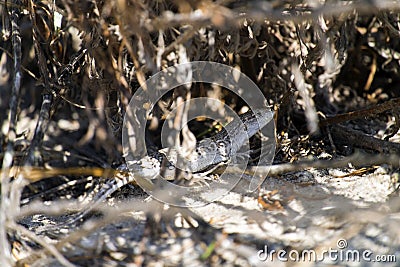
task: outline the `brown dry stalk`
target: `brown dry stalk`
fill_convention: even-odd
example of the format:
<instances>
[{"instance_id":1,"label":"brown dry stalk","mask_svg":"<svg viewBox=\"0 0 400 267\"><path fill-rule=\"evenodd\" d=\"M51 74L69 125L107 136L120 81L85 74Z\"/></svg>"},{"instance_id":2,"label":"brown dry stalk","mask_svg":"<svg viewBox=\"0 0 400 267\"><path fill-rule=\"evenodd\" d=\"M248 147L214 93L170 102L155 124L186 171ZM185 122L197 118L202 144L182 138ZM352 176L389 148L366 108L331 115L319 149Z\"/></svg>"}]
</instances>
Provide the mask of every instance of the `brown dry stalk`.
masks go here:
<instances>
[{"instance_id":1,"label":"brown dry stalk","mask_svg":"<svg viewBox=\"0 0 400 267\"><path fill-rule=\"evenodd\" d=\"M343 122L360 118L364 118L368 117L375 116L378 114L385 112L389 110L393 110L397 109L400 105L400 98L395 98L383 103L375 106L360 110L354 111L333 116L320 121L319 126L322 127Z\"/></svg>"}]
</instances>

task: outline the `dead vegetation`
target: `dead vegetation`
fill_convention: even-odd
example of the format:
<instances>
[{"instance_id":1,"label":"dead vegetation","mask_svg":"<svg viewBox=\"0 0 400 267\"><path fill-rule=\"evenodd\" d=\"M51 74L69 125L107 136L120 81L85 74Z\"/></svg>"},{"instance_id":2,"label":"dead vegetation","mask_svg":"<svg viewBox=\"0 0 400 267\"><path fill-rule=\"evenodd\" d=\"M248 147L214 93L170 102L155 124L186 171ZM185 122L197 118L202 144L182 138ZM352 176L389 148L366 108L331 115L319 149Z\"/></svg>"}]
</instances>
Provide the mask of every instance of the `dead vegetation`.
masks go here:
<instances>
[{"instance_id":1,"label":"dead vegetation","mask_svg":"<svg viewBox=\"0 0 400 267\"><path fill-rule=\"evenodd\" d=\"M0 266L61 264L67 266L93 264L97 266L122 262L149 265L156 262L171 265L191 263L195 265L254 264L251 259L266 243L275 248L289 247L298 250L328 246L339 236L363 245L357 236L373 225L380 225L378 231L391 237L376 253L398 252L400 242L393 237L393 226L398 222L399 202L397 197L400 144L399 139L400 4L395 1L195 1L188 0L161 1L76 1L68 0L42 1L24 0L20 1L0 1L1 23L0 61L1 181L0 238ZM134 198L116 210L104 205L102 219L59 234L39 233L43 224L62 221L62 217L44 217L50 215L66 215L69 210L82 208L78 196L86 198L103 180L95 178L112 176L122 160L121 131L124 112L132 95L149 77L169 66L192 61L212 61L235 67L247 75L261 90L275 114L277 149L271 175L257 193L245 201L227 199L193 212L172 208L164 212L161 204L142 202L145 195L139 188L127 189L114 198ZM191 89L179 88L158 103L149 127L156 144L163 113L184 99L208 96L217 97L238 112L246 105L240 98L219 87L193 83ZM233 205L247 210L248 222L232 228L228 217ZM198 137L206 128L216 131L212 121L195 121L192 130ZM333 190L333 179L348 178L358 186ZM318 214L319 222L313 220L315 208L323 211L325 202L316 199L330 200L329 204L336 207L335 212ZM296 217L293 210L303 215L302 219L288 226L287 222ZM305 205L302 213L291 206L299 202ZM122 215L116 224L113 220L119 215L133 210L134 216ZM261 228L257 232L251 232L248 227L253 223ZM292 240L286 234L287 228L298 235ZM360 188L364 178L376 180ZM283 220L282 229L275 227L274 220ZM311 238L322 234L327 236L321 242ZM362 210L350 200L359 201ZM367 188L380 184L386 188ZM380 193L373 196L366 194L375 191ZM377 207L385 207L385 211L379 212ZM336 233L328 233L328 229L336 229ZM176 258L162 254L171 252ZM222 212L213 214L213 208Z\"/></svg>"}]
</instances>

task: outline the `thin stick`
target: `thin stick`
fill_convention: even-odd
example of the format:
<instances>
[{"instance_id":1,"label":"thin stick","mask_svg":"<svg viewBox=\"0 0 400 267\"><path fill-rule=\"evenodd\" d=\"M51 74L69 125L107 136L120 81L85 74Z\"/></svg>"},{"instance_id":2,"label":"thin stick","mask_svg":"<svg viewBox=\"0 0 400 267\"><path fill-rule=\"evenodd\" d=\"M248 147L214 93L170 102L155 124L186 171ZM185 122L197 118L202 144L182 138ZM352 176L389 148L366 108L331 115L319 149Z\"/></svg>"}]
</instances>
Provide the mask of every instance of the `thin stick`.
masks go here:
<instances>
[{"instance_id":1,"label":"thin stick","mask_svg":"<svg viewBox=\"0 0 400 267\"><path fill-rule=\"evenodd\" d=\"M375 115L385 112L389 110L393 110L397 109L400 105L400 98L394 98L384 103L371 107L364 109L341 114L331 117L329 117L321 121L320 120L319 126L321 127L329 125L336 124L343 122L360 118L365 118L373 116L377 116Z\"/></svg>"},{"instance_id":2,"label":"thin stick","mask_svg":"<svg viewBox=\"0 0 400 267\"><path fill-rule=\"evenodd\" d=\"M347 144L351 144L352 146L361 148L374 150L381 153L395 153L400 154L400 144L384 140L379 139L372 136L367 135L360 131L352 129L347 128L341 125L337 125L334 127L332 127L331 131L334 141Z\"/></svg>"},{"instance_id":3,"label":"thin stick","mask_svg":"<svg viewBox=\"0 0 400 267\"><path fill-rule=\"evenodd\" d=\"M48 251L63 265L67 267L72 267L76 266L71 263L59 252L57 248L48 242L36 235L32 232L21 226L13 222L10 226L15 230L22 234L26 235L28 237L33 241L39 244L45 248ZM29 257L32 255L28 256Z\"/></svg>"},{"instance_id":4,"label":"thin stick","mask_svg":"<svg viewBox=\"0 0 400 267\"><path fill-rule=\"evenodd\" d=\"M396 167L400 167L400 156L396 154L386 155L381 154L377 155L372 155L359 152L353 153L353 155L339 159L331 160L301 161L293 163L286 163L269 166L263 166L251 167L246 170L246 174L262 176L278 176L285 173L292 172L301 171L308 168L322 169L339 168L343 168L347 167L350 163L356 166L369 166L387 164ZM242 173L244 172L237 167L233 166L228 166L224 172L231 173Z\"/></svg>"},{"instance_id":5,"label":"thin stick","mask_svg":"<svg viewBox=\"0 0 400 267\"><path fill-rule=\"evenodd\" d=\"M10 102L9 121L9 130L7 136L8 141L2 164L2 168L10 168L12 165L14 154L14 144L16 136L16 126L18 103L20 93L21 81L21 39L19 23L20 11L16 8L12 8L10 17L12 29L11 41L13 46L14 68L14 72ZM10 196L12 192L10 192L10 177L4 172L1 173L1 192L0 215L0 266L11 266L13 261L7 235L8 224L13 222L12 214L8 210L13 210L17 204L10 201ZM16 1L15 5L19 5L21 1Z\"/></svg>"},{"instance_id":6,"label":"thin stick","mask_svg":"<svg viewBox=\"0 0 400 267\"><path fill-rule=\"evenodd\" d=\"M46 65L46 59L44 55L42 50L39 45L38 28L36 24L36 15L34 9L34 5L32 1L28 1L28 4L30 12L31 20L33 24L33 41L36 54L38 60L38 64L41 75L43 79L44 83L45 90L44 91L42 105L40 111L38 120L35 129L35 133L30 146L28 150L28 154L25 161L25 165L29 166L33 165L35 158L35 152L38 148L43 140L44 134L47 129L50 115L50 110L53 99L53 95L51 93L48 70Z\"/></svg>"}]
</instances>

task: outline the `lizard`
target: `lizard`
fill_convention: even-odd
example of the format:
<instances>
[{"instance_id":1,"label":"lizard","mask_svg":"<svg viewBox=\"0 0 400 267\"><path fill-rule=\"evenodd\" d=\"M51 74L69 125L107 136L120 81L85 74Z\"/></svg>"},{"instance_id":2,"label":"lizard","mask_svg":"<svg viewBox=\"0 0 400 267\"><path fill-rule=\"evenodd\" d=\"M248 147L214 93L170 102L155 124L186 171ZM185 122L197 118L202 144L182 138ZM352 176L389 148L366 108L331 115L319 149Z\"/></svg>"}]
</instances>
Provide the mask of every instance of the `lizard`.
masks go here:
<instances>
[{"instance_id":1,"label":"lizard","mask_svg":"<svg viewBox=\"0 0 400 267\"><path fill-rule=\"evenodd\" d=\"M256 109L247 112L239 116L239 119L234 120L225 126L223 130L211 137L203 139L196 144L196 149L186 159L186 169L195 174L203 172L208 170L215 166L226 163L236 156L239 150L244 144L249 139L265 126L272 120L273 113L266 109ZM84 210L76 214L70 219L61 225L69 225L77 222L104 201L107 197L127 184L136 182L140 178L141 184L150 187L154 186L151 179L160 173L162 162L165 157L174 161L179 154L178 149L162 149L144 157L139 160L125 163L120 165L117 169L118 171L114 177L108 178L91 201L90 205ZM44 231L49 230L47 227Z\"/></svg>"}]
</instances>

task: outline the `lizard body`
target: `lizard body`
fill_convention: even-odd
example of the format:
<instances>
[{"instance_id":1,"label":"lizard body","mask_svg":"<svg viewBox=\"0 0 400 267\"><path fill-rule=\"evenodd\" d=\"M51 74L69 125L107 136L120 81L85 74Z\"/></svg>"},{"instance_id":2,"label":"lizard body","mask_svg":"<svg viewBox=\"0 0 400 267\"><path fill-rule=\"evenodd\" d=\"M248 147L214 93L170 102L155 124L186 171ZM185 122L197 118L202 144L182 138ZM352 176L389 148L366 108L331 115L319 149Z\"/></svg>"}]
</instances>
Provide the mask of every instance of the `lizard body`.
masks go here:
<instances>
[{"instance_id":1,"label":"lizard body","mask_svg":"<svg viewBox=\"0 0 400 267\"><path fill-rule=\"evenodd\" d=\"M272 112L261 109L256 110L247 112L239 116L240 120L236 119L231 122L221 131L212 137L203 139L197 143L196 148L189 156L184 159L184 164L182 169L188 170L192 173L199 173L219 164L227 162L232 159L248 139L265 126L272 120ZM114 177L107 179L99 191L94 197L90 205L83 211L76 214L64 224L71 224L76 222L86 215L103 201L110 195L125 185L136 181L140 179L140 185L150 187L154 186L151 181L152 178L157 176L160 172L163 158L167 157L170 163L175 162L179 156L179 149L171 148L167 149L162 149L137 161L127 162L128 166L124 163L118 167L119 173ZM169 164L168 168L175 168L174 164Z\"/></svg>"}]
</instances>

